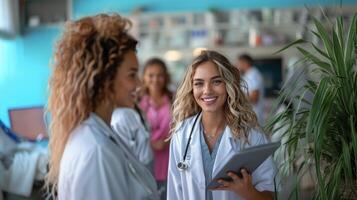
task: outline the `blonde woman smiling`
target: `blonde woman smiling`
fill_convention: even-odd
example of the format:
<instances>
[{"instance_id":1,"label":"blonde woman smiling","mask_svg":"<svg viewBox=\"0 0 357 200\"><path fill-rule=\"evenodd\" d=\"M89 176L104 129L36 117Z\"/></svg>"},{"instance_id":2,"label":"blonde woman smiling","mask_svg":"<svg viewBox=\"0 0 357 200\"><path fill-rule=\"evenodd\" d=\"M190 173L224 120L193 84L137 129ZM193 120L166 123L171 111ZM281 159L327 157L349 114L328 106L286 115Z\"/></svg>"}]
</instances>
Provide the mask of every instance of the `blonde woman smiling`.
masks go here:
<instances>
[{"instance_id":1,"label":"blonde woman smiling","mask_svg":"<svg viewBox=\"0 0 357 200\"><path fill-rule=\"evenodd\" d=\"M255 200L264 199L273 199L275 168L273 161L269 158L251 174L242 169L242 178L232 173L227 174L234 180L231 182L220 180L221 186L213 190L208 190L207 186L211 179L226 162L232 156L244 148L269 142L264 134L258 131L257 119L247 98L241 89L241 81L239 71L222 55L214 51L203 51L188 68L184 79L177 92L173 107L173 118L168 179L168 200L184 199L182 200L196 199L220 200L247 199Z\"/></svg>"}]
</instances>

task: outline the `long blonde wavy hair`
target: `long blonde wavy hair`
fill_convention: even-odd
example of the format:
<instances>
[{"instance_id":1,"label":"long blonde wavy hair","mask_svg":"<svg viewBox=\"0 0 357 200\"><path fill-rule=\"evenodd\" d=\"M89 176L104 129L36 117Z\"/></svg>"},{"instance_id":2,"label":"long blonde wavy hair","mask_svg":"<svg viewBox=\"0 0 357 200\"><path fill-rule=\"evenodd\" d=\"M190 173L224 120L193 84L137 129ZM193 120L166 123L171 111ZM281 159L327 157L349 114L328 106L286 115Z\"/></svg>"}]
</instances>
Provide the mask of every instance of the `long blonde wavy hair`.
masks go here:
<instances>
[{"instance_id":1,"label":"long blonde wavy hair","mask_svg":"<svg viewBox=\"0 0 357 200\"><path fill-rule=\"evenodd\" d=\"M193 94L193 78L196 68L200 65L206 62L212 62L217 66L218 70L226 85L227 99L224 106L227 125L231 128L233 137L242 139L243 141L247 141L250 128L258 128L257 118L247 97L241 88L246 87L244 83L241 79L239 70L230 63L228 59L219 53L214 51L206 50L207 51L202 51L200 55L194 59L193 63L189 66L184 77L183 81L179 87L176 94L172 109L173 115L173 119L170 132L171 136L178 127L177 126L185 119L199 113L201 109L195 100Z\"/></svg>"},{"instance_id":2,"label":"long blonde wavy hair","mask_svg":"<svg viewBox=\"0 0 357 200\"><path fill-rule=\"evenodd\" d=\"M83 18L77 21L67 22L61 39L58 41L54 55L53 71L50 79L49 86L50 93L48 103L48 110L51 115L50 133L50 141L49 146L50 150L49 171L46 177L46 186L50 188L52 192L56 190L58 181L60 162L67 142L71 132L95 110L98 103L106 99L113 90L113 82L117 70L123 60L123 57L127 52L136 50L137 41L127 33L131 23L126 19L116 14L99 14L99 15Z\"/></svg>"}]
</instances>

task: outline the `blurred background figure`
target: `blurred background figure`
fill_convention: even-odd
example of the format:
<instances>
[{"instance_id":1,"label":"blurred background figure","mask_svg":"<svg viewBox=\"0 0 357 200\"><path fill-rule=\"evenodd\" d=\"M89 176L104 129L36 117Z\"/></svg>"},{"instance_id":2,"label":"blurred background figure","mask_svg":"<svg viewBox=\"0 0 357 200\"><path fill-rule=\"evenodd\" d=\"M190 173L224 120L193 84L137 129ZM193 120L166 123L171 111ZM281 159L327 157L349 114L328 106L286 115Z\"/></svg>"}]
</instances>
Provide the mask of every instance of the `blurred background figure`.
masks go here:
<instances>
[{"instance_id":1,"label":"blurred background figure","mask_svg":"<svg viewBox=\"0 0 357 200\"><path fill-rule=\"evenodd\" d=\"M261 126L264 125L264 93L263 76L255 66L253 66L253 60L251 56L247 54L240 54L237 59L236 66L240 71L243 75L243 80L246 82L247 86L246 91L248 95L250 101L253 107L253 109L257 116L258 120L258 121Z\"/></svg>"},{"instance_id":2,"label":"blurred background figure","mask_svg":"<svg viewBox=\"0 0 357 200\"><path fill-rule=\"evenodd\" d=\"M139 105L145 114L150 126L150 138L151 144L154 154L154 163L153 167L154 171L154 175L159 187L159 192L161 192L161 199L166 199L166 188L168 168L169 150L169 142L165 142L169 134L171 119L171 113L170 111L172 98L172 94L169 90L168 87L170 80L166 65L160 58L153 58L148 60L144 66L143 77L144 88L142 97Z\"/></svg>"},{"instance_id":3,"label":"blurred background figure","mask_svg":"<svg viewBox=\"0 0 357 200\"><path fill-rule=\"evenodd\" d=\"M146 166L151 170L151 164L153 160L153 155L149 139L148 127L147 127L143 117L141 115L139 108L136 106L132 108L116 108L113 113L111 121L111 125L113 129L122 139L132 151L137 158Z\"/></svg>"}]
</instances>

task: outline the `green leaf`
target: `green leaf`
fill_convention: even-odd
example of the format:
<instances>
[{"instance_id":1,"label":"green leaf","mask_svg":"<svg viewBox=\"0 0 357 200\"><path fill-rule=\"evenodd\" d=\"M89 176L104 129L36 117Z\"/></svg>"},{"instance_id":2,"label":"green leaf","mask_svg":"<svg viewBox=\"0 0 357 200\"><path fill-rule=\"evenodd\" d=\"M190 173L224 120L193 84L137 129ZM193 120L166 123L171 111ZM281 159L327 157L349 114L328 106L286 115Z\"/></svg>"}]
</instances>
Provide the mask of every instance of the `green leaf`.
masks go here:
<instances>
[{"instance_id":1,"label":"green leaf","mask_svg":"<svg viewBox=\"0 0 357 200\"><path fill-rule=\"evenodd\" d=\"M352 114L349 118L349 120L351 135L352 151L354 155L355 172L353 173L357 174L357 134L356 127L355 127L357 123L353 115Z\"/></svg>"},{"instance_id":2,"label":"green leaf","mask_svg":"<svg viewBox=\"0 0 357 200\"><path fill-rule=\"evenodd\" d=\"M349 146L346 142L344 138L341 138L342 143L342 147L343 167L345 174L345 180L349 182L349 184L352 184L352 179L351 181L352 175L352 168L351 163L350 150Z\"/></svg>"},{"instance_id":3,"label":"green leaf","mask_svg":"<svg viewBox=\"0 0 357 200\"><path fill-rule=\"evenodd\" d=\"M273 53L274 54L272 55L277 54L295 45L299 44L306 43L306 41L302 39L299 39L285 46L277 51Z\"/></svg>"},{"instance_id":4,"label":"green leaf","mask_svg":"<svg viewBox=\"0 0 357 200\"><path fill-rule=\"evenodd\" d=\"M347 76L346 72L345 67L343 56L343 50L341 45L338 39L338 37L335 31L332 32L333 36L333 51L335 60L337 65L335 66L336 70L334 71L338 72L337 75L346 77Z\"/></svg>"},{"instance_id":5,"label":"green leaf","mask_svg":"<svg viewBox=\"0 0 357 200\"><path fill-rule=\"evenodd\" d=\"M311 44L316 51L318 52L327 59L330 60L330 57L324 52L314 44L312 42Z\"/></svg>"},{"instance_id":6,"label":"green leaf","mask_svg":"<svg viewBox=\"0 0 357 200\"><path fill-rule=\"evenodd\" d=\"M299 47L296 48L304 55L304 56L310 60L319 67L320 67L322 71L323 70L331 74L334 73L329 70L331 70L331 66L327 63L322 61L318 58L309 52Z\"/></svg>"},{"instance_id":7,"label":"green leaf","mask_svg":"<svg viewBox=\"0 0 357 200\"><path fill-rule=\"evenodd\" d=\"M355 13L353 17L352 21L347 34L346 44L346 48L344 50L344 56L345 62L348 68L348 71L351 71L354 63L356 59L355 58L355 48L356 48L355 44L357 39L356 38L357 18L357 14Z\"/></svg>"},{"instance_id":8,"label":"green leaf","mask_svg":"<svg viewBox=\"0 0 357 200\"><path fill-rule=\"evenodd\" d=\"M319 37L323 42L325 49L328 54L330 58L333 58L334 54L333 53L332 47L332 43L325 28L323 26L314 16L313 19L315 26L317 30L317 33Z\"/></svg>"},{"instance_id":9,"label":"green leaf","mask_svg":"<svg viewBox=\"0 0 357 200\"><path fill-rule=\"evenodd\" d=\"M340 43L341 49L344 49L344 43L343 36L344 36L343 32L344 30L343 25L343 21L342 17L337 17L336 24L337 24L336 28L335 32L336 31L339 43Z\"/></svg>"}]
</instances>

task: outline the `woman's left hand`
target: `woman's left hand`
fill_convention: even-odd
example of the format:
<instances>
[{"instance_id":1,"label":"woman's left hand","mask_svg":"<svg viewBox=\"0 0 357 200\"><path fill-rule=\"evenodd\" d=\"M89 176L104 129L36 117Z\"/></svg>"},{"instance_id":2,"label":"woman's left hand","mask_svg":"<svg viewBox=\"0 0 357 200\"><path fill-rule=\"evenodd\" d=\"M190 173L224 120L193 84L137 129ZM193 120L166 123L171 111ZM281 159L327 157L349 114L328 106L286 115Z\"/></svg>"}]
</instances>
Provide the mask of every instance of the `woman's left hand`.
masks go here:
<instances>
[{"instance_id":1,"label":"woman's left hand","mask_svg":"<svg viewBox=\"0 0 357 200\"><path fill-rule=\"evenodd\" d=\"M221 179L217 181L222 185L212 190L228 190L233 192L247 200L271 200L274 198L274 194L272 192L268 191L264 191L260 192L261 191L256 190L252 183L252 176L244 169L241 170L242 178L240 178L237 174L230 172L227 175L231 177L233 181L225 181Z\"/></svg>"},{"instance_id":2,"label":"woman's left hand","mask_svg":"<svg viewBox=\"0 0 357 200\"><path fill-rule=\"evenodd\" d=\"M231 177L233 181L225 181L221 179L217 182L221 184L222 185L218 187L213 190L228 190L234 192L240 196L248 200L252 193L257 192L253 185L252 184L252 176L244 169L241 170L242 177L243 178L241 178L233 172L229 172L227 175Z\"/></svg>"}]
</instances>

